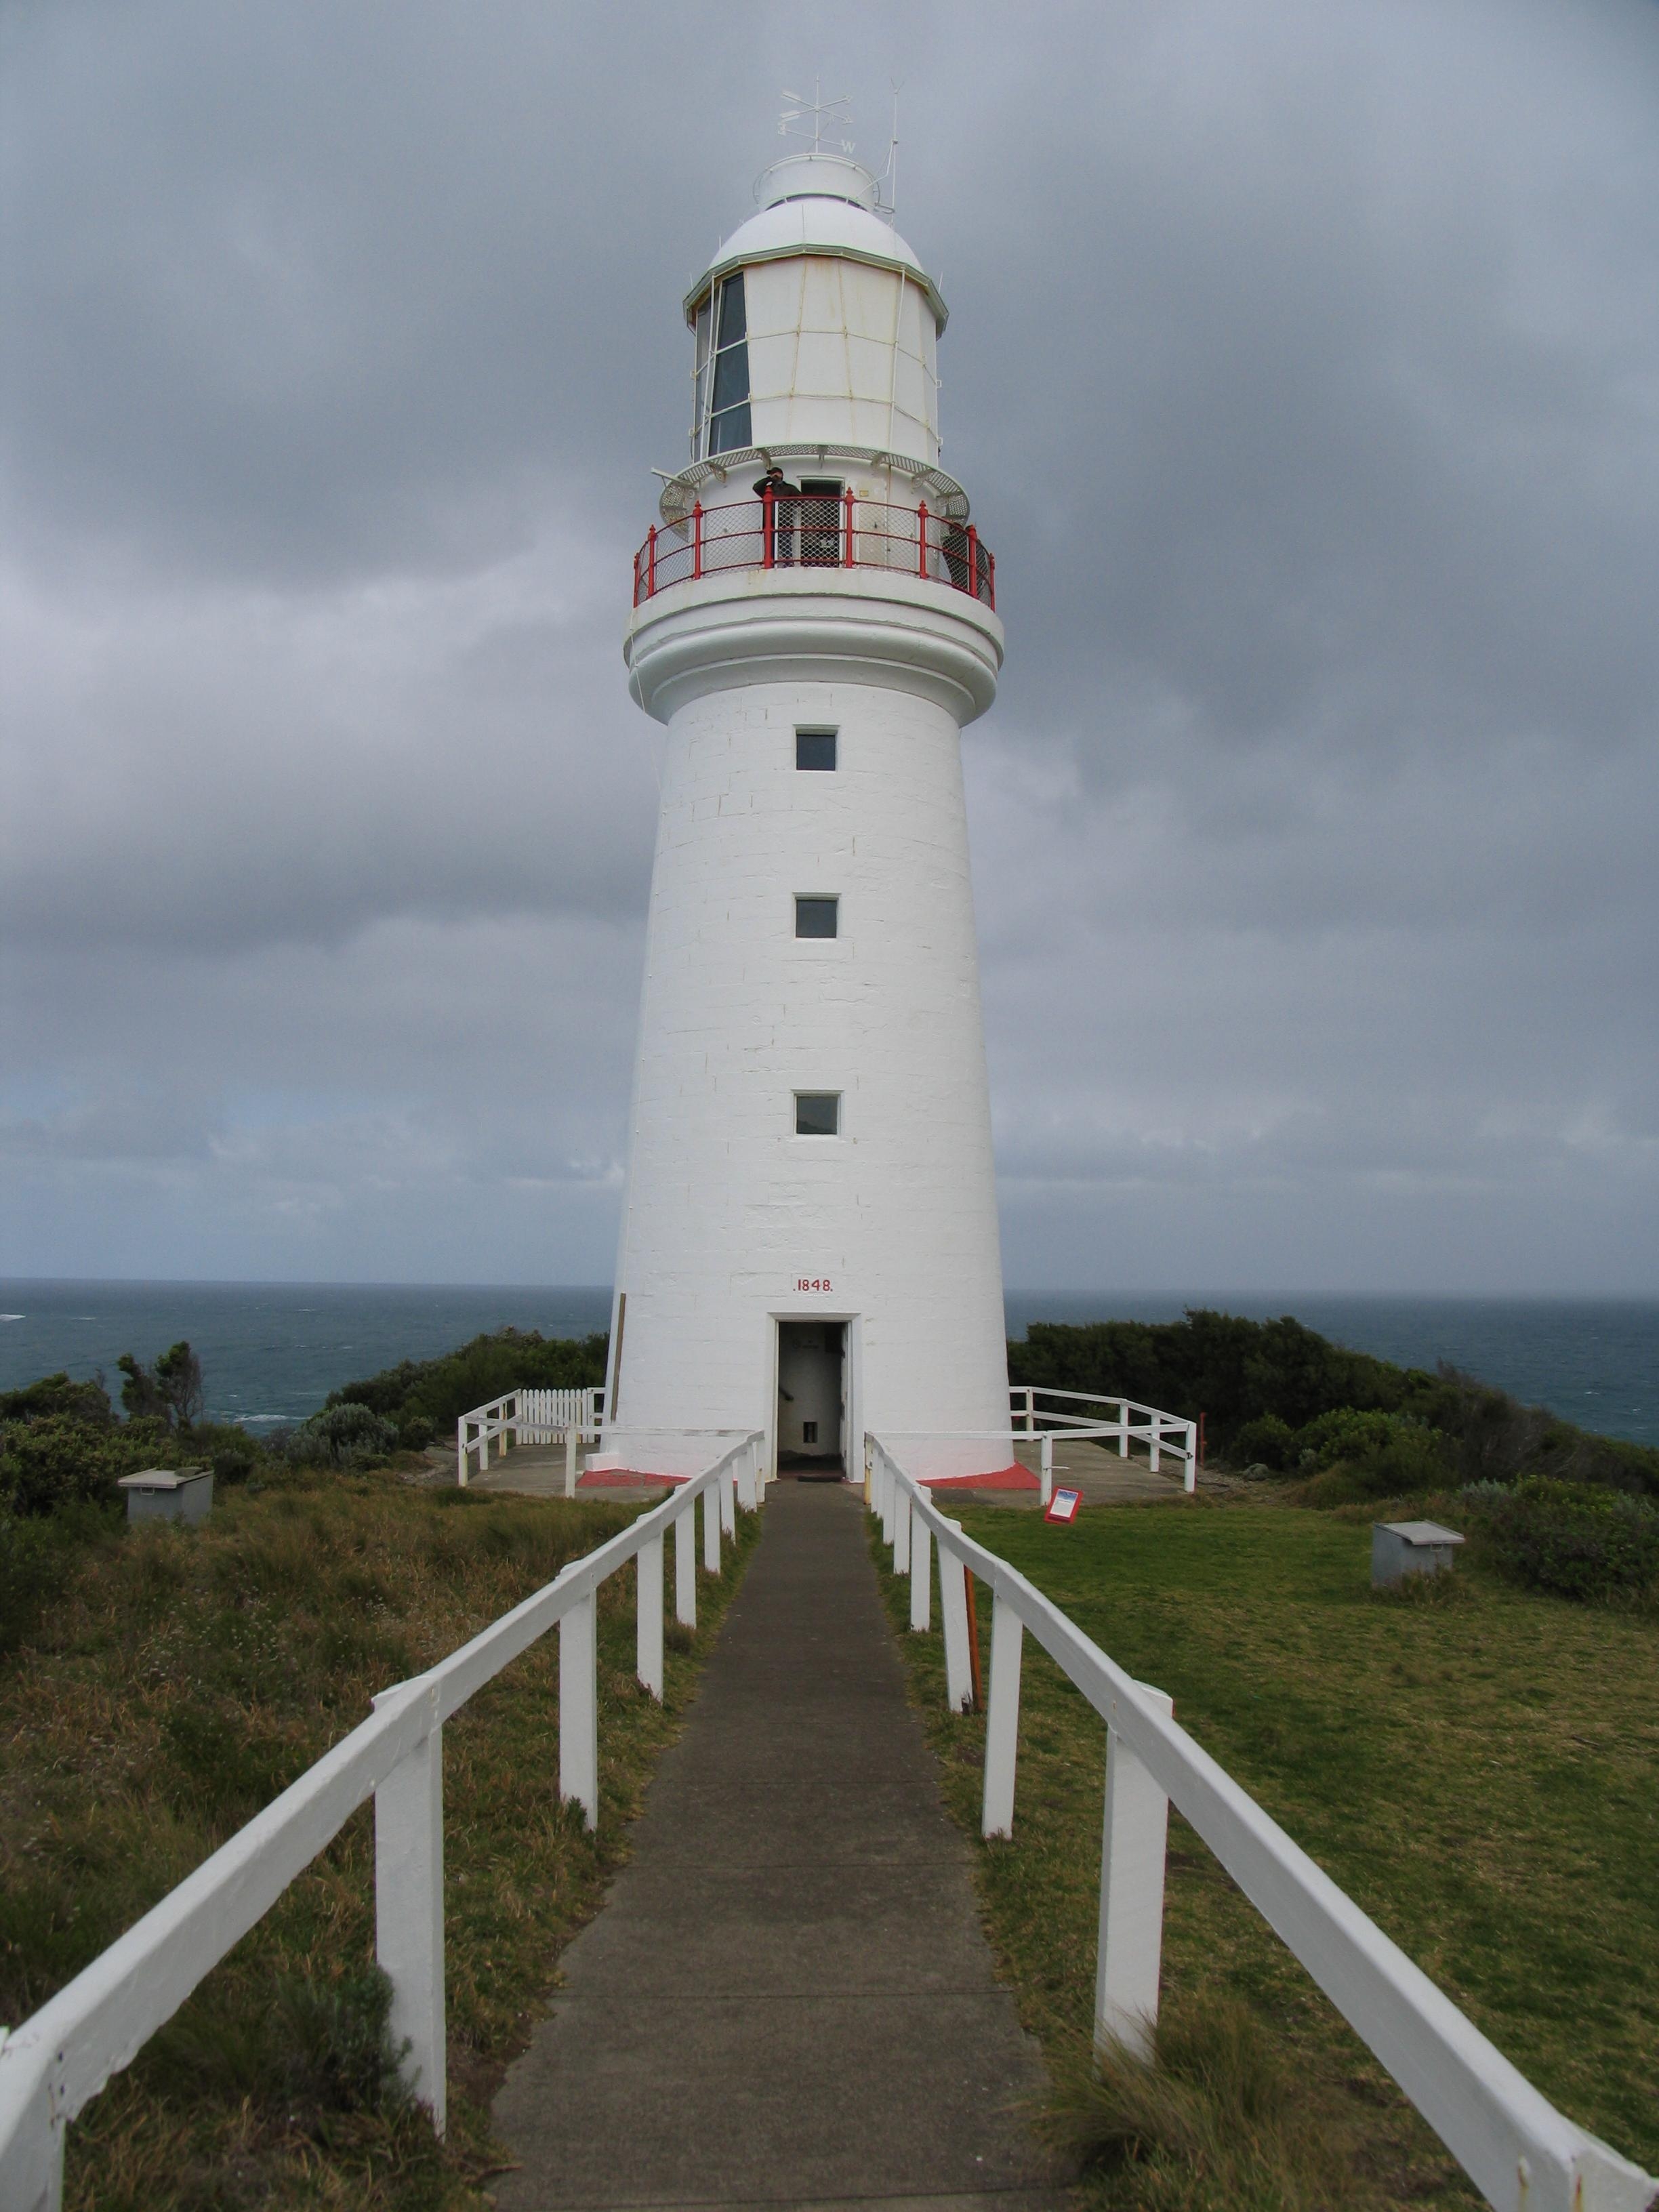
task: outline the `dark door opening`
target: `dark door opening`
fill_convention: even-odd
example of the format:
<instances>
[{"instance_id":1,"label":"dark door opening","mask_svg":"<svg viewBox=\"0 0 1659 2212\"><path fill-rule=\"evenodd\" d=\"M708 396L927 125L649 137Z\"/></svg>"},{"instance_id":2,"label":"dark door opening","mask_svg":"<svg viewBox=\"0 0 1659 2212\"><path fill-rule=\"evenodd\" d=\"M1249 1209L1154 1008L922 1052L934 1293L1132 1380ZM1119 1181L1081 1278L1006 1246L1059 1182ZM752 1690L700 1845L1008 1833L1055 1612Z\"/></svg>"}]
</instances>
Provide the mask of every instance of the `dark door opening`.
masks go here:
<instances>
[{"instance_id":1,"label":"dark door opening","mask_svg":"<svg viewBox=\"0 0 1659 2212\"><path fill-rule=\"evenodd\" d=\"M778 1473L798 1479L840 1480L844 1471L843 1449L846 1328L845 1323L784 1322L778 1322Z\"/></svg>"}]
</instances>

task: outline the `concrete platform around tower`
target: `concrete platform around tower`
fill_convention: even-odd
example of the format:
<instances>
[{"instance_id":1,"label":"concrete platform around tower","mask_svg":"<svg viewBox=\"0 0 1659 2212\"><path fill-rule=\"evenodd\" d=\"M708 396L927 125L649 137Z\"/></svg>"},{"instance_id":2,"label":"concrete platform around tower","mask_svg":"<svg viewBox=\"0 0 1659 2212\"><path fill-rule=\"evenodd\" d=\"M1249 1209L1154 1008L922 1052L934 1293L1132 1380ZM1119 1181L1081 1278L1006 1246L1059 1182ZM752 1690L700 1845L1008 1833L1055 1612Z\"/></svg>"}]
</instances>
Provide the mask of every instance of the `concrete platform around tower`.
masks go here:
<instances>
[{"instance_id":1,"label":"concrete platform around tower","mask_svg":"<svg viewBox=\"0 0 1659 2212\"><path fill-rule=\"evenodd\" d=\"M1030 2134L1022 2109L1044 2086L1041 2060L995 1971L972 1892L969 1850L942 1808L936 1771L883 1609L859 1500L848 1486L781 1481L769 1491L763 1532L707 1668L683 1736L664 1755L605 1909L564 1954L562 1983L496 2100L494 2124L519 2167L490 2185L502 2212L609 2207L908 2208L908 2212L1059 2212L1069 2195Z\"/></svg>"}]
</instances>

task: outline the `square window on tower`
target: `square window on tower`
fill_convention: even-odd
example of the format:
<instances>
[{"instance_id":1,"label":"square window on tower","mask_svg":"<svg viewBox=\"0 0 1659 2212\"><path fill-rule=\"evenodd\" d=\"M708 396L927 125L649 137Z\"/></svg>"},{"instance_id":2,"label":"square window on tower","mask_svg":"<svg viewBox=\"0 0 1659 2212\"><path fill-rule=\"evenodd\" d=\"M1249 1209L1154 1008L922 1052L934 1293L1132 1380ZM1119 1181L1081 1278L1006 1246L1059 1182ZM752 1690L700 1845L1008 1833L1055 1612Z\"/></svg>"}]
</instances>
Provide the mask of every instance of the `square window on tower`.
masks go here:
<instances>
[{"instance_id":1,"label":"square window on tower","mask_svg":"<svg viewBox=\"0 0 1659 2212\"><path fill-rule=\"evenodd\" d=\"M837 766L837 731L831 729L799 729L795 732L797 770L835 770Z\"/></svg>"},{"instance_id":2,"label":"square window on tower","mask_svg":"<svg viewBox=\"0 0 1659 2212\"><path fill-rule=\"evenodd\" d=\"M836 939L838 934L838 896L798 895L795 899L795 934L798 939Z\"/></svg>"},{"instance_id":3,"label":"square window on tower","mask_svg":"<svg viewBox=\"0 0 1659 2212\"><path fill-rule=\"evenodd\" d=\"M795 1133L808 1136L836 1136L839 1132L839 1113L840 1094L805 1093L795 1093Z\"/></svg>"}]
</instances>

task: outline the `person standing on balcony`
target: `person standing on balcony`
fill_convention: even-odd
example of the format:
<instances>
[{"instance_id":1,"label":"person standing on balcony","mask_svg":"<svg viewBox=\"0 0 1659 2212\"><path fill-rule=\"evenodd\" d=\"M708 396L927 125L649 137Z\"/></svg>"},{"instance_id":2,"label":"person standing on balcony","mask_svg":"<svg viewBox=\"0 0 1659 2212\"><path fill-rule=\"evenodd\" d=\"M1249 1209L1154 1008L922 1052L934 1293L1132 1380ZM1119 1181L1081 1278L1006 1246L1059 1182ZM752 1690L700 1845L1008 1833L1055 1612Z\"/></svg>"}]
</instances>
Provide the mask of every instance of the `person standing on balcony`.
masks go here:
<instances>
[{"instance_id":1,"label":"person standing on balcony","mask_svg":"<svg viewBox=\"0 0 1659 2212\"><path fill-rule=\"evenodd\" d=\"M763 502L763 562L767 560L764 536L769 528L771 538L769 566L792 565L793 558L795 506L800 496L799 488L786 480L782 469L774 463L752 488Z\"/></svg>"}]
</instances>

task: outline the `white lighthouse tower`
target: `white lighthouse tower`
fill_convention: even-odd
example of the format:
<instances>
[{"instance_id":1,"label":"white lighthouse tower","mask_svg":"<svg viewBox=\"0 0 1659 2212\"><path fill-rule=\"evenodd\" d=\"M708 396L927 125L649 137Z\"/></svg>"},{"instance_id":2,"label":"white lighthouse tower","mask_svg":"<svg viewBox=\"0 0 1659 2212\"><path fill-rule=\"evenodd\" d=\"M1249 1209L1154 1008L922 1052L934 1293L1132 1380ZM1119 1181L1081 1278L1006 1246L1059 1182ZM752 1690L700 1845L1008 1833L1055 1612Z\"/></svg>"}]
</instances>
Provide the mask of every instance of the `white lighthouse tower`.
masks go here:
<instances>
[{"instance_id":1,"label":"white lighthouse tower","mask_svg":"<svg viewBox=\"0 0 1659 2212\"><path fill-rule=\"evenodd\" d=\"M861 1431L927 1432L927 1474L963 1476L1007 1465L1008 1401L1000 1251L959 733L993 702L1003 648L992 560L970 520L967 493L939 467L936 347L947 313L936 285L884 216L874 176L816 145L772 167L757 188L762 210L734 232L684 299L693 343L691 462L664 486L659 518L639 556L625 650L634 698L667 728L611 1342L606 1464L682 1474L706 1463L707 1448L672 1431L764 1428L776 1469L859 1469Z\"/></svg>"}]
</instances>

